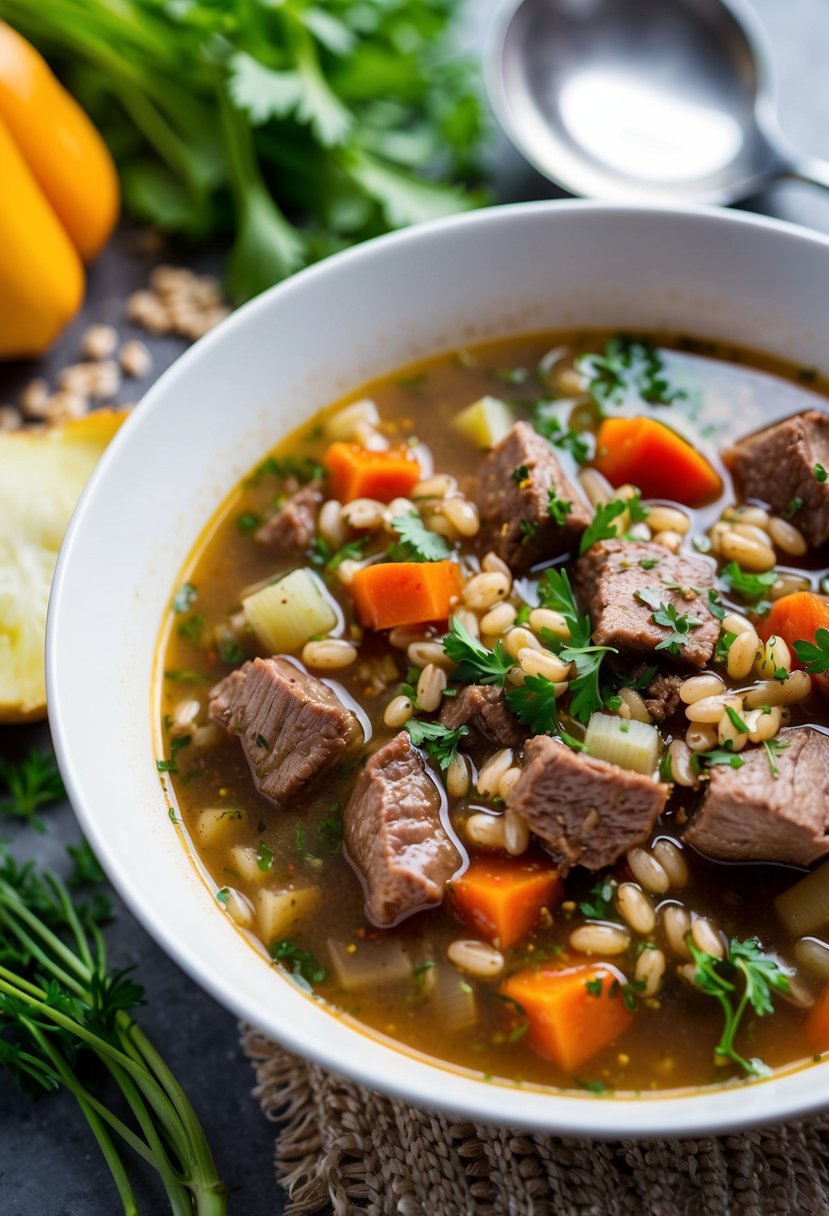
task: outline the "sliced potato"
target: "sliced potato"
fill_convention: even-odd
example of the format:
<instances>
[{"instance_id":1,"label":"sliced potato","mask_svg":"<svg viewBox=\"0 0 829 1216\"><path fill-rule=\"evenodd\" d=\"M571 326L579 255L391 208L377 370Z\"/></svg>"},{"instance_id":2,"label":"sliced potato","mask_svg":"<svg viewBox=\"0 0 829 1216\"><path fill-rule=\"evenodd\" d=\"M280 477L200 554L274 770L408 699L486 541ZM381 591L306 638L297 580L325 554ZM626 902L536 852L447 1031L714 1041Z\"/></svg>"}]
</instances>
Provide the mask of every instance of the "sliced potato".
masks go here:
<instances>
[{"instance_id":1,"label":"sliced potato","mask_svg":"<svg viewBox=\"0 0 829 1216\"><path fill-rule=\"evenodd\" d=\"M351 944L329 939L328 948L332 971L338 984L349 992L365 987L403 980L412 975L413 967L411 958L400 942L388 939L377 942L365 939Z\"/></svg>"},{"instance_id":2,"label":"sliced potato","mask_svg":"<svg viewBox=\"0 0 829 1216\"><path fill-rule=\"evenodd\" d=\"M269 943L292 935L298 923L308 915L320 902L321 892L318 886L277 891L269 888L261 889L256 895L256 913L258 930L264 942Z\"/></svg>"}]
</instances>

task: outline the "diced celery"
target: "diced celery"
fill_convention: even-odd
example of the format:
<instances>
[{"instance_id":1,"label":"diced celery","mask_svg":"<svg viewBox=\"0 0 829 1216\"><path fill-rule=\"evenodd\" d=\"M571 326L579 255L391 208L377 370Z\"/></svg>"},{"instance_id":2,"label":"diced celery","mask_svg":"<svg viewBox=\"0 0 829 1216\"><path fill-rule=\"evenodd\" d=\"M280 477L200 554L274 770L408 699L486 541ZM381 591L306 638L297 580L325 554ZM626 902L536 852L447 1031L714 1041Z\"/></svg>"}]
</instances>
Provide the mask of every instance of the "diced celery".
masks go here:
<instances>
[{"instance_id":1,"label":"diced celery","mask_svg":"<svg viewBox=\"0 0 829 1216\"><path fill-rule=\"evenodd\" d=\"M500 399L487 395L467 407L454 417L453 424L456 429L481 449L489 449L495 446L507 433L513 425L514 417L508 405Z\"/></svg>"},{"instance_id":2,"label":"diced celery","mask_svg":"<svg viewBox=\"0 0 829 1216\"><path fill-rule=\"evenodd\" d=\"M320 888L316 886L278 891L270 889L263 889L258 892L256 898L256 908L257 926L262 940L267 944L291 935L299 922L307 916L319 903L321 896Z\"/></svg>"},{"instance_id":3,"label":"diced celery","mask_svg":"<svg viewBox=\"0 0 829 1216\"><path fill-rule=\"evenodd\" d=\"M588 754L628 770L650 775L656 771L659 755L660 735L654 726L631 719L625 719L599 712L591 716L584 739Z\"/></svg>"},{"instance_id":4,"label":"diced celery","mask_svg":"<svg viewBox=\"0 0 829 1216\"><path fill-rule=\"evenodd\" d=\"M297 651L313 637L327 634L337 623L337 616L318 578L310 570L299 568L243 599L242 605L246 618L260 641L271 654Z\"/></svg>"},{"instance_id":5,"label":"diced celery","mask_svg":"<svg viewBox=\"0 0 829 1216\"><path fill-rule=\"evenodd\" d=\"M829 862L826 862L778 896L775 901L775 907L778 915L790 933L794 936L810 934L829 925Z\"/></svg>"},{"instance_id":6,"label":"diced celery","mask_svg":"<svg viewBox=\"0 0 829 1216\"><path fill-rule=\"evenodd\" d=\"M378 985L407 979L413 972L412 962L405 948L397 941L386 939L376 942L364 939L351 943L344 943L329 938L328 949L332 971L338 984L349 992L368 986Z\"/></svg>"}]
</instances>

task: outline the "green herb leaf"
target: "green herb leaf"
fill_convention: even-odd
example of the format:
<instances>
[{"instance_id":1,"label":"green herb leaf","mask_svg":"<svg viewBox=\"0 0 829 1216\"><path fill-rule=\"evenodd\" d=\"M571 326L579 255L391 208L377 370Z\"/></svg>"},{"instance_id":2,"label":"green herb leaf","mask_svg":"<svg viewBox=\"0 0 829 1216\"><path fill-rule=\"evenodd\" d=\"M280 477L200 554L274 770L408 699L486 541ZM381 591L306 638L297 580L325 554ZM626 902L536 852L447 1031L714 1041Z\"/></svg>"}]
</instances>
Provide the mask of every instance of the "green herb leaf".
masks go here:
<instances>
[{"instance_id":1,"label":"green herb leaf","mask_svg":"<svg viewBox=\"0 0 829 1216\"><path fill-rule=\"evenodd\" d=\"M625 512L627 504L615 498L607 503L597 505L594 518L581 537L579 552L582 556L593 544L606 539L611 539L617 535L613 521Z\"/></svg>"},{"instance_id":2,"label":"green herb leaf","mask_svg":"<svg viewBox=\"0 0 829 1216\"><path fill-rule=\"evenodd\" d=\"M519 486L524 482L528 480L530 475L528 467L525 464L514 468L511 474L511 479Z\"/></svg>"},{"instance_id":3,"label":"green herb leaf","mask_svg":"<svg viewBox=\"0 0 829 1216\"><path fill-rule=\"evenodd\" d=\"M760 599L765 596L777 580L777 573L773 570L760 573L750 573L743 571L736 561L731 561L722 570L720 576L727 590L731 590L745 600L752 602Z\"/></svg>"},{"instance_id":4,"label":"green herb leaf","mask_svg":"<svg viewBox=\"0 0 829 1216\"><path fill-rule=\"evenodd\" d=\"M433 758L437 761L441 770L445 772L457 752L458 746L461 738L468 734L469 726L463 725L455 729L450 729L437 722L430 722L412 718L407 721L405 727L415 747L421 747Z\"/></svg>"},{"instance_id":5,"label":"green herb leaf","mask_svg":"<svg viewBox=\"0 0 829 1216\"><path fill-rule=\"evenodd\" d=\"M274 856L273 852L264 841L260 841L257 848L256 861L257 867L264 872L269 872L273 866Z\"/></svg>"},{"instance_id":6,"label":"green herb leaf","mask_svg":"<svg viewBox=\"0 0 829 1216\"><path fill-rule=\"evenodd\" d=\"M815 634L814 642L803 640L794 641L794 650L798 660L810 674L820 674L829 670L829 628L818 628Z\"/></svg>"},{"instance_id":7,"label":"green herb leaf","mask_svg":"<svg viewBox=\"0 0 829 1216\"><path fill-rule=\"evenodd\" d=\"M700 771L700 766L705 765L709 767L720 765L727 765L736 769L742 767L745 762L741 755L733 752L733 750L727 747L715 748L708 751L698 751L693 753L692 764L696 771Z\"/></svg>"},{"instance_id":8,"label":"green herb leaf","mask_svg":"<svg viewBox=\"0 0 829 1216\"><path fill-rule=\"evenodd\" d=\"M776 780L779 776L779 768L776 761L776 757L783 751L787 749L790 744L778 738L773 739L763 740L763 745L766 753L771 775Z\"/></svg>"},{"instance_id":9,"label":"green herb leaf","mask_svg":"<svg viewBox=\"0 0 829 1216\"><path fill-rule=\"evenodd\" d=\"M792 519L802 508L804 504L803 498L795 495L788 503L785 509L785 514L787 519Z\"/></svg>"},{"instance_id":10,"label":"green herb leaf","mask_svg":"<svg viewBox=\"0 0 829 1216\"><path fill-rule=\"evenodd\" d=\"M327 977L327 972L317 961L313 953L299 948L292 939L282 939L272 943L269 947L271 958L286 969L304 989L309 990L311 985L324 982Z\"/></svg>"},{"instance_id":11,"label":"green herb leaf","mask_svg":"<svg viewBox=\"0 0 829 1216\"><path fill-rule=\"evenodd\" d=\"M635 597L647 606L653 609L651 616L653 623L669 630L669 634L654 646L656 650L665 650L672 655L679 655L683 647L688 645L690 638L690 631L701 626L703 622L687 613L680 613L672 602L665 603L660 598L660 590L655 588L646 588L635 591Z\"/></svg>"},{"instance_id":12,"label":"green herb leaf","mask_svg":"<svg viewBox=\"0 0 829 1216\"><path fill-rule=\"evenodd\" d=\"M550 443L561 450L567 451L579 465L583 465L593 457L594 441L591 434L565 425L558 413L557 402L542 400L535 403L532 419L533 428Z\"/></svg>"},{"instance_id":13,"label":"green herb leaf","mask_svg":"<svg viewBox=\"0 0 829 1216\"><path fill-rule=\"evenodd\" d=\"M744 1058L736 1051L735 1040L746 1010L750 1007L758 1018L773 1013L772 989L782 993L789 989L788 979L775 960L763 954L757 939L731 940L725 959L720 959L698 949L689 936L687 943L695 965L694 983L702 992L716 1000L722 1009L724 1020L722 1035L714 1050L715 1058L731 1060L749 1076L765 1076L769 1071L762 1061Z\"/></svg>"},{"instance_id":14,"label":"green herb leaf","mask_svg":"<svg viewBox=\"0 0 829 1216\"><path fill-rule=\"evenodd\" d=\"M523 683L505 693L506 707L534 734L554 734L558 726L558 720L556 702L556 685L544 675L533 676L527 675Z\"/></svg>"},{"instance_id":15,"label":"green herb leaf","mask_svg":"<svg viewBox=\"0 0 829 1216\"><path fill-rule=\"evenodd\" d=\"M391 548L390 555L392 560L424 562L445 560L451 553L450 546L444 537L428 529L417 512L413 512L395 517L391 520L391 525L398 534L398 542Z\"/></svg>"},{"instance_id":16,"label":"green herb leaf","mask_svg":"<svg viewBox=\"0 0 829 1216\"><path fill-rule=\"evenodd\" d=\"M493 650L489 650L473 637L458 618L453 617L449 624L449 631L443 640L443 648L448 658L457 664L451 678L462 684L488 684L503 686L506 676L516 663L506 652L501 642L497 641Z\"/></svg>"},{"instance_id":17,"label":"green herb leaf","mask_svg":"<svg viewBox=\"0 0 829 1216\"><path fill-rule=\"evenodd\" d=\"M613 901L616 884L612 878L602 878L597 881L591 889L588 899L580 901L579 908L582 914L592 919L603 920L607 917Z\"/></svg>"},{"instance_id":18,"label":"green herb leaf","mask_svg":"<svg viewBox=\"0 0 829 1216\"><path fill-rule=\"evenodd\" d=\"M572 511L572 502L559 499L556 490L551 488L548 492L548 502L547 513L555 522L559 526L564 526L567 521L567 517Z\"/></svg>"},{"instance_id":19,"label":"green herb leaf","mask_svg":"<svg viewBox=\"0 0 829 1216\"><path fill-rule=\"evenodd\" d=\"M599 680L601 665L607 653L616 653L613 648L593 645L591 641L592 629L589 617L578 612L567 573L562 569L548 569L539 582L539 600L542 606L558 612L564 616L570 632L570 639L564 643L546 630L542 632L542 639L547 646L557 652L563 662L575 664L576 674L570 681L570 712L579 722L586 723L591 714L602 706L603 701Z\"/></svg>"},{"instance_id":20,"label":"green herb leaf","mask_svg":"<svg viewBox=\"0 0 829 1216\"><path fill-rule=\"evenodd\" d=\"M622 336L607 341L603 354L590 353L579 356L574 366L588 379L587 389L602 411L609 405L620 405L631 399L653 404L669 405L686 395L682 390L673 389L668 382L662 357L651 344Z\"/></svg>"},{"instance_id":21,"label":"green herb leaf","mask_svg":"<svg viewBox=\"0 0 829 1216\"><path fill-rule=\"evenodd\" d=\"M741 734L745 734L749 733L749 727L732 706L726 706L726 713L733 726Z\"/></svg>"},{"instance_id":22,"label":"green herb leaf","mask_svg":"<svg viewBox=\"0 0 829 1216\"><path fill-rule=\"evenodd\" d=\"M182 614L187 612L198 597L198 593L196 587L189 582L185 582L176 593L172 601L172 611L177 614Z\"/></svg>"},{"instance_id":23,"label":"green herb leaf","mask_svg":"<svg viewBox=\"0 0 829 1216\"><path fill-rule=\"evenodd\" d=\"M816 463L813 470L815 479L819 484L824 484L827 480L827 472L824 466L820 463Z\"/></svg>"},{"instance_id":24,"label":"green herb leaf","mask_svg":"<svg viewBox=\"0 0 829 1216\"><path fill-rule=\"evenodd\" d=\"M37 830L42 831L44 826L36 813L40 807L65 800L66 793L53 752L34 747L17 763L0 759L0 815L25 821Z\"/></svg>"}]
</instances>

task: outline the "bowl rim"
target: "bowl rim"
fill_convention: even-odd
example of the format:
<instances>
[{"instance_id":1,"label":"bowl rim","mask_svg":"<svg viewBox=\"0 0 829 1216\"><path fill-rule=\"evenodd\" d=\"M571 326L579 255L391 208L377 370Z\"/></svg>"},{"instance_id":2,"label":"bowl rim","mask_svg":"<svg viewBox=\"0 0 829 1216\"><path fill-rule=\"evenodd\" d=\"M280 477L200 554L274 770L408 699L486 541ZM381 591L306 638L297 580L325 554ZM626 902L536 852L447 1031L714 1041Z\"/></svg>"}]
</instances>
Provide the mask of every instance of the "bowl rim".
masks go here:
<instances>
[{"instance_id":1,"label":"bowl rim","mask_svg":"<svg viewBox=\"0 0 829 1216\"><path fill-rule=\"evenodd\" d=\"M489 1082L367 1031L353 1025L353 1033L385 1052L390 1067L383 1072L364 1063L362 1053L356 1051L345 1059L329 1045L324 1035L313 1036L279 1026L274 1018L266 1030L282 1047L343 1077L414 1105L482 1123L599 1139L711 1135L812 1113L829 1105L829 1095L816 1084L808 1093L791 1092L784 1082L807 1068L818 1079L822 1068L828 1076L829 1062L784 1068L763 1081L691 1091L659 1091L634 1097L586 1093ZM84 775L77 770L64 725L72 706L64 701L59 654L62 608L75 549L109 467L131 441L132 425L128 421L110 443L75 509L58 556L49 603L46 645L46 668L50 726L58 761L77 820L122 900L140 924L191 979L244 1022L251 1017L244 996L223 986L218 972L203 955L191 952L130 872L111 856L104 825L87 805ZM813 247L829 251L829 236L774 218L703 205L610 203L591 200L549 200L507 204L435 220L373 239L309 267L242 306L175 361L142 397L141 416L147 419L215 342L226 339L302 287L350 264L381 256L383 249L428 241L430 235L504 222L504 218L564 213L663 215L772 232ZM415 1064L400 1081L393 1064L406 1058ZM444 1078L443 1088L434 1079L437 1073ZM325 1018L338 1016L323 1009Z\"/></svg>"}]
</instances>

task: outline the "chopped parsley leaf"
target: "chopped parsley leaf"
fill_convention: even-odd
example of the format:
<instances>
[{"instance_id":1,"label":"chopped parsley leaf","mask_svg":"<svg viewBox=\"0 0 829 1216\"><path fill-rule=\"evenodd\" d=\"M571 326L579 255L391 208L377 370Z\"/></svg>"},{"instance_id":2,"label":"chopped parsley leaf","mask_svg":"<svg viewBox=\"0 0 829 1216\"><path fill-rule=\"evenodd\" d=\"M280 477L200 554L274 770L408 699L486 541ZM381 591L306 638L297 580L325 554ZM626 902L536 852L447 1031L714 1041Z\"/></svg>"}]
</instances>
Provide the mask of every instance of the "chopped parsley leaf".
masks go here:
<instances>
[{"instance_id":1,"label":"chopped parsley leaf","mask_svg":"<svg viewBox=\"0 0 829 1216\"><path fill-rule=\"evenodd\" d=\"M592 979L584 981L584 986L589 995L597 998L602 996L603 988L603 981L601 977L596 977Z\"/></svg>"},{"instance_id":2,"label":"chopped parsley leaf","mask_svg":"<svg viewBox=\"0 0 829 1216\"><path fill-rule=\"evenodd\" d=\"M341 813L341 805L338 801L329 806L329 816L319 825L317 834L320 843L324 851L332 855L339 853L342 848L342 839L343 829Z\"/></svg>"},{"instance_id":3,"label":"chopped parsley leaf","mask_svg":"<svg viewBox=\"0 0 829 1216\"><path fill-rule=\"evenodd\" d=\"M437 722L428 722L412 718L406 722L405 727L414 746L423 748L438 764L442 771L446 771L457 753L460 739L469 733L468 725L463 725L455 729L450 729Z\"/></svg>"},{"instance_id":4,"label":"chopped parsley leaf","mask_svg":"<svg viewBox=\"0 0 829 1216\"><path fill-rule=\"evenodd\" d=\"M274 856L273 852L264 841L260 841L257 848L256 862L257 866L261 871L266 872L270 871L273 865Z\"/></svg>"},{"instance_id":5,"label":"chopped parsley leaf","mask_svg":"<svg viewBox=\"0 0 829 1216\"><path fill-rule=\"evenodd\" d=\"M169 759L157 760L156 764L158 772L178 772L177 754L181 749L190 745L192 738L190 735L182 735L172 740L170 747L170 755Z\"/></svg>"},{"instance_id":6,"label":"chopped parsley leaf","mask_svg":"<svg viewBox=\"0 0 829 1216\"><path fill-rule=\"evenodd\" d=\"M283 966L305 990L310 990L311 984L322 983L327 977L327 972L317 961L315 957L311 952L300 949L291 939L283 939L272 943L269 947L269 952L273 960Z\"/></svg>"},{"instance_id":7,"label":"chopped parsley leaf","mask_svg":"<svg viewBox=\"0 0 829 1216\"><path fill-rule=\"evenodd\" d=\"M785 509L785 514L787 519L790 519L800 511L804 504L803 498L795 495L788 503Z\"/></svg>"},{"instance_id":8,"label":"chopped parsley leaf","mask_svg":"<svg viewBox=\"0 0 829 1216\"><path fill-rule=\"evenodd\" d=\"M824 466L820 463L815 463L813 471L815 479L819 484L824 484L827 480L827 472Z\"/></svg>"},{"instance_id":9,"label":"chopped parsley leaf","mask_svg":"<svg viewBox=\"0 0 829 1216\"><path fill-rule=\"evenodd\" d=\"M164 672L165 678L173 682L192 684L214 682L213 677L204 674L193 670L183 669L169 669Z\"/></svg>"},{"instance_id":10,"label":"chopped parsley leaf","mask_svg":"<svg viewBox=\"0 0 829 1216\"><path fill-rule=\"evenodd\" d=\"M602 354L590 353L579 356L575 362L576 369L588 379L587 389L603 413L608 405L620 405L632 397L653 404L669 405L686 395L682 390L672 389L666 377L664 363L660 353L649 343L621 336L608 340Z\"/></svg>"},{"instance_id":11,"label":"chopped parsley leaf","mask_svg":"<svg viewBox=\"0 0 829 1216\"><path fill-rule=\"evenodd\" d=\"M567 515L571 514L573 502L563 500L558 498L556 490L552 488L548 492L548 500L547 513L555 522L559 526L565 525Z\"/></svg>"},{"instance_id":12,"label":"chopped parsley leaf","mask_svg":"<svg viewBox=\"0 0 829 1216\"><path fill-rule=\"evenodd\" d=\"M450 546L444 537L428 529L416 511L393 517L390 524L398 534L398 541L390 548L389 555L393 561L404 561L427 562L444 560L451 554Z\"/></svg>"},{"instance_id":13,"label":"chopped parsley leaf","mask_svg":"<svg viewBox=\"0 0 829 1216\"><path fill-rule=\"evenodd\" d=\"M593 454L594 440L590 432L581 432L572 427L565 426L557 411L557 403L547 400L539 400L534 406L532 424L535 430L554 446L569 452L579 465L586 463Z\"/></svg>"},{"instance_id":14,"label":"chopped parsley leaf","mask_svg":"<svg viewBox=\"0 0 829 1216\"><path fill-rule=\"evenodd\" d=\"M530 475L528 467L525 465L521 465L512 470L511 479L519 486L524 482L528 480Z\"/></svg>"},{"instance_id":15,"label":"chopped parsley leaf","mask_svg":"<svg viewBox=\"0 0 829 1216\"><path fill-rule=\"evenodd\" d=\"M794 642L794 650L798 661L802 663L809 674L819 674L829 670L829 629L823 627L817 629L813 642L804 640L798 640Z\"/></svg>"},{"instance_id":16,"label":"chopped parsley leaf","mask_svg":"<svg viewBox=\"0 0 829 1216\"><path fill-rule=\"evenodd\" d=\"M197 598L198 594L196 587L189 582L185 582L176 593L172 601L172 611L177 614L182 614L188 611Z\"/></svg>"},{"instance_id":17,"label":"chopped parsley leaf","mask_svg":"<svg viewBox=\"0 0 829 1216\"><path fill-rule=\"evenodd\" d=\"M223 637L218 643L217 649L220 659L224 662L230 664L237 664L242 662L245 658L245 652L236 639L229 637Z\"/></svg>"},{"instance_id":18,"label":"chopped parsley leaf","mask_svg":"<svg viewBox=\"0 0 829 1216\"><path fill-rule=\"evenodd\" d=\"M218 890L215 895L216 901L223 906L227 906L230 896L230 892L229 888L225 887Z\"/></svg>"},{"instance_id":19,"label":"chopped parsley leaf","mask_svg":"<svg viewBox=\"0 0 829 1216\"><path fill-rule=\"evenodd\" d=\"M627 504L616 498L607 503L597 505L594 518L581 537L579 552L582 556L593 544L603 540L612 538L617 535L613 521L625 512Z\"/></svg>"},{"instance_id":20,"label":"chopped parsley leaf","mask_svg":"<svg viewBox=\"0 0 829 1216\"><path fill-rule=\"evenodd\" d=\"M505 696L506 703L511 712L534 734L553 734L557 731L558 721L556 702L556 684L544 675L527 675L522 684L508 691Z\"/></svg>"},{"instance_id":21,"label":"chopped parsley leaf","mask_svg":"<svg viewBox=\"0 0 829 1216\"><path fill-rule=\"evenodd\" d=\"M364 556L372 537L366 535L345 542L338 550L334 550L322 536L318 535L313 539L309 556L310 563L318 568L328 571L336 571L344 560L359 560Z\"/></svg>"},{"instance_id":22,"label":"chopped parsley leaf","mask_svg":"<svg viewBox=\"0 0 829 1216\"><path fill-rule=\"evenodd\" d=\"M638 561L638 565L644 570L648 571L654 568L659 562L660 558L643 558Z\"/></svg>"},{"instance_id":23,"label":"chopped parsley leaf","mask_svg":"<svg viewBox=\"0 0 829 1216\"><path fill-rule=\"evenodd\" d=\"M198 644L201 640L202 632L206 623L206 619L203 613L193 613L178 624L178 634L189 641L194 644Z\"/></svg>"},{"instance_id":24,"label":"chopped parsley leaf","mask_svg":"<svg viewBox=\"0 0 829 1216\"><path fill-rule=\"evenodd\" d=\"M743 766L745 762L742 756L736 753L728 745L721 748L714 748L707 752L701 751L694 752L692 756L692 768L699 773L703 764L710 767L720 765L727 765L735 769Z\"/></svg>"},{"instance_id":25,"label":"chopped parsley leaf","mask_svg":"<svg viewBox=\"0 0 829 1216\"><path fill-rule=\"evenodd\" d=\"M257 530L262 521L261 516L251 512L247 512L238 516L236 520L236 527L245 535L251 535Z\"/></svg>"},{"instance_id":26,"label":"chopped parsley leaf","mask_svg":"<svg viewBox=\"0 0 829 1216\"><path fill-rule=\"evenodd\" d=\"M507 674L517 663L508 655L501 641L497 641L493 650L489 650L473 637L458 618L453 617L449 625L449 631L443 640L443 649L447 656L458 665L453 672L453 679L462 684L491 684L502 687Z\"/></svg>"},{"instance_id":27,"label":"chopped parsley leaf","mask_svg":"<svg viewBox=\"0 0 829 1216\"><path fill-rule=\"evenodd\" d=\"M664 650L673 655L680 655L682 647L686 646L690 640L690 631L703 625L701 620L686 613L680 613L672 602L667 603L661 602L659 588L644 588L635 591L635 597L651 609L651 619L653 623L669 630L669 634L655 646L655 650Z\"/></svg>"},{"instance_id":28,"label":"chopped parsley leaf","mask_svg":"<svg viewBox=\"0 0 829 1216\"><path fill-rule=\"evenodd\" d=\"M787 749L789 744L777 738L763 740L763 745L766 753L771 775L776 780L779 776L779 768L776 762L776 758L782 751Z\"/></svg>"},{"instance_id":29,"label":"chopped parsley leaf","mask_svg":"<svg viewBox=\"0 0 829 1216\"><path fill-rule=\"evenodd\" d=\"M758 573L749 573L741 569L737 562L731 561L723 569L720 576L727 589L732 591L747 601L755 601L761 599L775 583L778 577L774 570Z\"/></svg>"},{"instance_id":30,"label":"chopped parsley leaf","mask_svg":"<svg viewBox=\"0 0 829 1216\"><path fill-rule=\"evenodd\" d=\"M579 902L579 910L589 918L601 920L606 917L611 906L616 885L614 880L606 877L596 882L589 893L589 899Z\"/></svg>"},{"instance_id":31,"label":"chopped parsley leaf","mask_svg":"<svg viewBox=\"0 0 829 1216\"><path fill-rule=\"evenodd\" d=\"M520 521L519 528L521 535L521 542L522 544L531 539L538 530L540 526L540 522L534 519Z\"/></svg>"}]
</instances>

